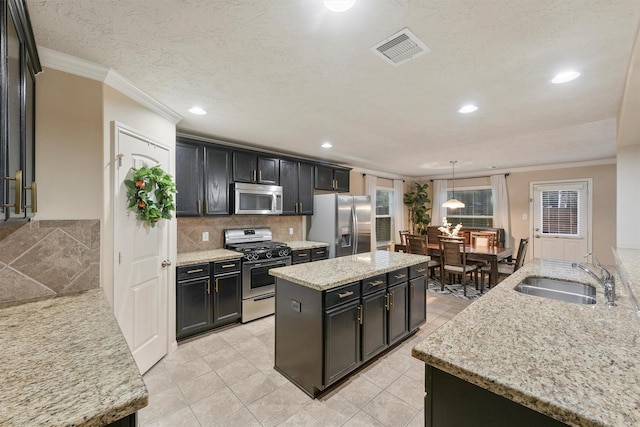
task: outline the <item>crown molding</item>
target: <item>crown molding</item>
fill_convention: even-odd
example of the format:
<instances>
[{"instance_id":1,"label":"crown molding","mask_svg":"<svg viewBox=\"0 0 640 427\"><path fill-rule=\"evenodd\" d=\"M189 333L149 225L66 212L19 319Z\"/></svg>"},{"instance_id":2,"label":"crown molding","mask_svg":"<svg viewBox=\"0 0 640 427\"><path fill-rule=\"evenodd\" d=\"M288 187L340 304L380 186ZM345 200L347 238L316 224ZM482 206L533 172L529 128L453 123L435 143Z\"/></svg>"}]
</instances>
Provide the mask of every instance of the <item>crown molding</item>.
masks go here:
<instances>
[{"instance_id":1,"label":"crown molding","mask_svg":"<svg viewBox=\"0 0 640 427\"><path fill-rule=\"evenodd\" d=\"M43 66L49 68L86 78L102 82L158 114L175 125L184 118L154 98L139 89L128 80L114 70L96 63L72 56L64 53L40 46L38 46L38 53Z\"/></svg>"}]
</instances>

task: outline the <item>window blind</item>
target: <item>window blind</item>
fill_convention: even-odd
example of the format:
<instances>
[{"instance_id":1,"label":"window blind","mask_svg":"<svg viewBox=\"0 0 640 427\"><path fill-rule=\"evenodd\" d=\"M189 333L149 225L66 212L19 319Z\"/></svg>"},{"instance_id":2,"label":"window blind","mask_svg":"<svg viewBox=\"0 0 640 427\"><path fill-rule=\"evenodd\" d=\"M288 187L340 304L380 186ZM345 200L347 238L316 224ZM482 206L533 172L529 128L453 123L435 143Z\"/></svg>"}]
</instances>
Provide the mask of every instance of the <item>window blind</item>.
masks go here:
<instances>
[{"instance_id":1,"label":"window blind","mask_svg":"<svg viewBox=\"0 0 640 427\"><path fill-rule=\"evenodd\" d=\"M563 190L547 190L541 191L541 225L543 234L578 236L581 235L581 225L579 224L580 194L578 190L568 189Z\"/></svg>"}]
</instances>

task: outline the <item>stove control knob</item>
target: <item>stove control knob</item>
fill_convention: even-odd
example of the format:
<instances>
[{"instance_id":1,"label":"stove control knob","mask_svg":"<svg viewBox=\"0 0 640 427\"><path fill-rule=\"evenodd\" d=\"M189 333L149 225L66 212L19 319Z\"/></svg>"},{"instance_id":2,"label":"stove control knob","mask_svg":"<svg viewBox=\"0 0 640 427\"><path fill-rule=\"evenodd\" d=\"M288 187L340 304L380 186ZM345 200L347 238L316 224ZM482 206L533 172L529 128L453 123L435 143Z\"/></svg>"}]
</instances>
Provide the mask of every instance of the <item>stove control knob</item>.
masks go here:
<instances>
[{"instance_id":1,"label":"stove control knob","mask_svg":"<svg viewBox=\"0 0 640 427\"><path fill-rule=\"evenodd\" d=\"M251 254L245 254L244 259L247 261L251 261Z\"/></svg>"},{"instance_id":2,"label":"stove control knob","mask_svg":"<svg viewBox=\"0 0 640 427\"><path fill-rule=\"evenodd\" d=\"M279 256L284 257L289 255L289 249L283 249L279 251Z\"/></svg>"},{"instance_id":3,"label":"stove control knob","mask_svg":"<svg viewBox=\"0 0 640 427\"><path fill-rule=\"evenodd\" d=\"M265 256L267 257L265 258L272 258L273 254L271 251L267 251L269 252L266 252Z\"/></svg>"}]
</instances>

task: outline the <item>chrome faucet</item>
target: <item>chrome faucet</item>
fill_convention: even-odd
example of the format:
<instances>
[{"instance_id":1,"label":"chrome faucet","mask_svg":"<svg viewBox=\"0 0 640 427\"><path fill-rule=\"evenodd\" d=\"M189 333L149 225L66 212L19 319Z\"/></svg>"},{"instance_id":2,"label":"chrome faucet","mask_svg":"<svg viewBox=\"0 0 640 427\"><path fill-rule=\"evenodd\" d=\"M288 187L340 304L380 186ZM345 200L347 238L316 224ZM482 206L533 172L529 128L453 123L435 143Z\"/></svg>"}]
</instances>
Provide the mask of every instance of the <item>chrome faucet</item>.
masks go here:
<instances>
[{"instance_id":1,"label":"chrome faucet","mask_svg":"<svg viewBox=\"0 0 640 427\"><path fill-rule=\"evenodd\" d=\"M596 256L588 252L585 257L593 255L595 261L595 265L600 269L601 275L599 276L593 272L583 265L578 263L572 263L572 267L581 269L587 273L591 276L603 286L605 295L607 301L606 305L610 307L612 306L616 306L615 299L616 299L615 292L615 280L609 271L600 264Z\"/></svg>"}]
</instances>

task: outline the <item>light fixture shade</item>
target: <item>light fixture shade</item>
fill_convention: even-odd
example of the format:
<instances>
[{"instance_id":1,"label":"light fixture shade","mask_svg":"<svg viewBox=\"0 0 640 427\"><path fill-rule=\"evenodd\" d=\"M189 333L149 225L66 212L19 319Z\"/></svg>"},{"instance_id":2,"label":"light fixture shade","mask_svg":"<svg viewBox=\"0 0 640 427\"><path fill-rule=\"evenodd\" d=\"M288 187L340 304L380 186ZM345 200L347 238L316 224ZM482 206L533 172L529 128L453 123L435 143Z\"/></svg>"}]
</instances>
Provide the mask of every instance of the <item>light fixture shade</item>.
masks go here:
<instances>
[{"instance_id":1,"label":"light fixture shade","mask_svg":"<svg viewBox=\"0 0 640 427\"><path fill-rule=\"evenodd\" d=\"M351 8L354 4L356 0L324 0L324 4L330 11L337 12L342 12L347 10Z\"/></svg>"},{"instance_id":2,"label":"light fixture shade","mask_svg":"<svg viewBox=\"0 0 640 427\"><path fill-rule=\"evenodd\" d=\"M451 199L442 204L442 207L453 209L464 208L465 206L466 205L462 202L454 198Z\"/></svg>"}]
</instances>

